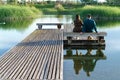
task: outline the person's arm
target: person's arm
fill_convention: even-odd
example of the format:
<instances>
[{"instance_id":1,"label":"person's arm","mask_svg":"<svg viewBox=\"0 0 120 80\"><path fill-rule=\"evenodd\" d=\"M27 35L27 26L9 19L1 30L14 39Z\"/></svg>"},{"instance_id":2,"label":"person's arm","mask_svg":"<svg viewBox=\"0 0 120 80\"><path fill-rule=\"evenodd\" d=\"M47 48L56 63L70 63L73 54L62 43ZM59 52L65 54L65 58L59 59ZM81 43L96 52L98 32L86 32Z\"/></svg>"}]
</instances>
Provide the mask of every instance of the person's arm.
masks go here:
<instances>
[{"instance_id":1,"label":"person's arm","mask_svg":"<svg viewBox=\"0 0 120 80\"><path fill-rule=\"evenodd\" d=\"M96 26L95 20L94 22L94 29L97 34L98 32Z\"/></svg>"},{"instance_id":2,"label":"person's arm","mask_svg":"<svg viewBox=\"0 0 120 80\"><path fill-rule=\"evenodd\" d=\"M82 26L82 32L85 32L85 19Z\"/></svg>"}]
</instances>

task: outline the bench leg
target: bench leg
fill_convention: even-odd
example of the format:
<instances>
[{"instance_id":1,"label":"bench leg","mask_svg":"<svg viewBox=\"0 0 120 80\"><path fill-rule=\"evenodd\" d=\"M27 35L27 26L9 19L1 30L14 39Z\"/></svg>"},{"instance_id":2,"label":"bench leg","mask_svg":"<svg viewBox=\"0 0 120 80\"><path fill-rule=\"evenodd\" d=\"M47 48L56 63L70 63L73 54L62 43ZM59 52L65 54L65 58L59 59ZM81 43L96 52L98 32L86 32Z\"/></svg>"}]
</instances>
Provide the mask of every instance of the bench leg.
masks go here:
<instances>
[{"instance_id":1,"label":"bench leg","mask_svg":"<svg viewBox=\"0 0 120 80\"><path fill-rule=\"evenodd\" d=\"M42 29L42 25L38 25L38 29Z\"/></svg>"},{"instance_id":2,"label":"bench leg","mask_svg":"<svg viewBox=\"0 0 120 80\"><path fill-rule=\"evenodd\" d=\"M104 37L105 36L98 36L98 40L100 43L104 43L105 42Z\"/></svg>"},{"instance_id":3,"label":"bench leg","mask_svg":"<svg viewBox=\"0 0 120 80\"><path fill-rule=\"evenodd\" d=\"M61 24L58 24L57 27L59 29L61 29Z\"/></svg>"},{"instance_id":4,"label":"bench leg","mask_svg":"<svg viewBox=\"0 0 120 80\"><path fill-rule=\"evenodd\" d=\"M72 42L72 37L69 36L67 37L68 43L69 46Z\"/></svg>"}]
</instances>

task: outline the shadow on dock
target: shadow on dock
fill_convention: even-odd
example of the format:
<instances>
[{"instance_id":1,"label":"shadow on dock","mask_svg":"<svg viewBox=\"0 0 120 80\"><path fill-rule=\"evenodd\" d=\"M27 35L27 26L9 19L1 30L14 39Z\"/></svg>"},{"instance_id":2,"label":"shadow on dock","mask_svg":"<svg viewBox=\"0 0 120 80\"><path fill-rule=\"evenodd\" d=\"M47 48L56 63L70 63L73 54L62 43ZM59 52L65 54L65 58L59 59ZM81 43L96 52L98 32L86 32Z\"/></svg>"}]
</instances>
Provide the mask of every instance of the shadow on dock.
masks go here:
<instances>
[{"instance_id":1,"label":"shadow on dock","mask_svg":"<svg viewBox=\"0 0 120 80\"><path fill-rule=\"evenodd\" d=\"M44 40L42 41L36 41L32 42L34 41L26 42L22 42L17 45L18 46L41 46L45 45L43 46L48 45L60 45L62 42L62 40Z\"/></svg>"}]
</instances>

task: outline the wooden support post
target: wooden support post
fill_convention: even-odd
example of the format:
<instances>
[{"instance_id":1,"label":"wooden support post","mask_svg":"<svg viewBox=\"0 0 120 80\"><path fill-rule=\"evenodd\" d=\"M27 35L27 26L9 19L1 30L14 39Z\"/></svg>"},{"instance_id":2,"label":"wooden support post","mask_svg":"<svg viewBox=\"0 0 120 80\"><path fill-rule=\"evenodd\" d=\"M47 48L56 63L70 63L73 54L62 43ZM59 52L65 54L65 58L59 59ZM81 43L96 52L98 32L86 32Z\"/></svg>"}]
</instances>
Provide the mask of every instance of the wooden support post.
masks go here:
<instances>
[{"instance_id":1,"label":"wooden support post","mask_svg":"<svg viewBox=\"0 0 120 80\"><path fill-rule=\"evenodd\" d=\"M57 27L59 29L61 29L61 24L58 24Z\"/></svg>"},{"instance_id":2,"label":"wooden support post","mask_svg":"<svg viewBox=\"0 0 120 80\"><path fill-rule=\"evenodd\" d=\"M42 29L42 25L38 25L38 29Z\"/></svg>"},{"instance_id":3,"label":"wooden support post","mask_svg":"<svg viewBox=\"0 0 120 80\"><path fill-rule=\"evenodd\" d=\"M100 43L104 43L105 42L104 37L105 36L98 36L98 40Z\"/></svg>"},{"instance_id":4,"label":"wooden support post","mask_svg":"<svg viewBox=\"0 0 120 80\"><path fill-rule=\"evenodd\" d=\"M68 43L68 45L72 43L72 37L70 36L67 37Z\"/></svg>"}]
</instances>

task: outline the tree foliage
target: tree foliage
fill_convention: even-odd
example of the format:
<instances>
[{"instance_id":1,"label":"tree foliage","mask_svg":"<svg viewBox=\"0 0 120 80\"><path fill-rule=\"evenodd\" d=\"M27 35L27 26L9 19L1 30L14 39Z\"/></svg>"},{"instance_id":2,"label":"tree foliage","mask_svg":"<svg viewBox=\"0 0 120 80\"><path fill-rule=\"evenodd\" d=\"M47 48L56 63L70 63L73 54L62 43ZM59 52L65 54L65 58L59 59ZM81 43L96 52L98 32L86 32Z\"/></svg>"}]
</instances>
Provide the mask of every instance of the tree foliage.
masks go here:
<instances>
[{"instance_id":1,"label":"tree foliage","mask_svg":"<svg viewBox=\"0 0 120 80\"><path fill-rule=\"evenodd\" d=\"M10 4L17 4L17 0L7 0L7 3Z\"/></svg>"},{"instance_id":2,"label":"tree foliage","mask_svg":"<svg viewBox=\"0 0 120 80\"><path fill-rule=\"evenodd\" d=\"M109 3L120 3L120 0L105 0Z\"/></svg>"},{"instance_id":3,"label":"tree foliage","mask_svg":"<svg viewBox=\"0 0 120 80\"><path fill-rule=\"evenodd\" d=\"M80 0L83 2L94 2L94 0Z\"/></svg>"}]
</instances>

